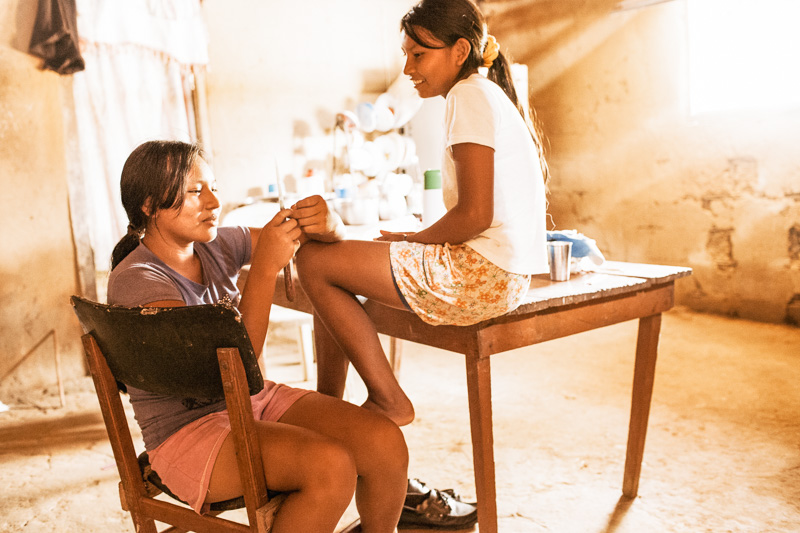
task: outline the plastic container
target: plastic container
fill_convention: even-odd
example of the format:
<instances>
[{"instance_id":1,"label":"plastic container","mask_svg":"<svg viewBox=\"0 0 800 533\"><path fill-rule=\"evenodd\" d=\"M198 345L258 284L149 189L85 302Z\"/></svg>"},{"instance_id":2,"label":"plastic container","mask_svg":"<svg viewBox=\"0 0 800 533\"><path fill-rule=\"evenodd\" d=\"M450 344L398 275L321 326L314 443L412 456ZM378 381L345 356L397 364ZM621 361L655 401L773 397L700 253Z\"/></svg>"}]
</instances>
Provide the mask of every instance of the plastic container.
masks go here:
<instances>
[{"instance_id":1,"label":"plastic container","mask_svg":"<svg viewBox=\"0 0 800 533\"><path fill-rule=\"evenodd\" d=\"M442 182L441 172L438 170L427 170L424 174L423 207L422 214L422 224L425 229L440 219L446 212L446 208L443 201Z\"/></svg>"}]
</instances>

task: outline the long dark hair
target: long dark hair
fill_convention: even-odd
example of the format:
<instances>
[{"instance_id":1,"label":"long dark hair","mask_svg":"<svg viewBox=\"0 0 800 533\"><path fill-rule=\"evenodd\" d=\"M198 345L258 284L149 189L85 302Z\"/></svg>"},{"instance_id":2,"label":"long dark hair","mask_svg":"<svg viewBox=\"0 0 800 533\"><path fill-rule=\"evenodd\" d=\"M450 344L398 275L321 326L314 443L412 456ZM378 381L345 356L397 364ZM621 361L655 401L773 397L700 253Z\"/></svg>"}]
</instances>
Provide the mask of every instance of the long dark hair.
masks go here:
<instances>
[{"instance_id":1,"label":"long dark hair","mask_svg":"<svg viewBox=\"0 0 800 533\"><path fill-rule=\"evenodd\" d=\"M460 38L466 39L471 46L471 51L460 72L459 79L465 78L470 73L483 65L483 52L487 42L488 33L484 16L476 5L471 0L422 0L401 19L401 30L419 45L428 48L436 48L419 35L417 28L423 28L447 47L453 46ZM499 85L517 108L528 127L537 149L545 182L549 181L550 175L540 138L533 121L521 103L515 90L509 62L501 51L488 69L487 77Z\"/></svg>"},{"instance_id":2,"label":"long dark hair","mask_svg":"<svg viewBox=\"0 0 800 533\"><path fill-rule=\"evenodd\" d=\"M127 159L122 170L120 185L121 200L129 221L127 234L119 241L112 252L111 261L112 270L131 252L137 247L151 217L160 209L171 209L182 205L184 200L186 178L198 158L204 158L203 150L199 145L180 141L148 141L135 148ZM148 206L149 216L144 211L144 206Z\"/></svg>"}]
</instances>

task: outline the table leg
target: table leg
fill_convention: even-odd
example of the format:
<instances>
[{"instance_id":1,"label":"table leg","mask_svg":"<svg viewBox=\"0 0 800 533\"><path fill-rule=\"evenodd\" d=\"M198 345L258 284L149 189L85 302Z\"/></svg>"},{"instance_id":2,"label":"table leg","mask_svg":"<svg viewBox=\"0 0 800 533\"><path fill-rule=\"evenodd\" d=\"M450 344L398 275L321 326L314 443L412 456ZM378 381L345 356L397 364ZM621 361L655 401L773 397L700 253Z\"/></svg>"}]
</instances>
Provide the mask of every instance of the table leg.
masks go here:
<instances>
[{"instance_id":1,"label":"table leg","mask_svg":"<svg viewBox=\"0 0 800 533\"><path fill-rule=\"evenodd\" d=\"M390 346L389 361L395 376L399 382L400 376L400 372L402 353L402 340L392 336L390 336Z\"/></svg>"},{"instance_id":2,"label":"table leg","mask_svg":"<svg viewBox=\"0 0 800 533\"><path fill-rule=\"evenodd\" d=\"M477 353L466 354L466 371L473 453L473 459L480 533L498 533L493 447L492 406L490 361L488 357L481 359Z\"/></svg>"},{"instance_id":3,"label":"table leg","mask_svg":"<svg viewBox=\"0 0 800 533\"><path fill-rule=\"evenodd\" d=\"M653 388L661 321L661 313L641 318L639 324L634 373L632 400L627 449L623 485L623 495L633 499L637 494Z\"/></svg>"}]
</instances>

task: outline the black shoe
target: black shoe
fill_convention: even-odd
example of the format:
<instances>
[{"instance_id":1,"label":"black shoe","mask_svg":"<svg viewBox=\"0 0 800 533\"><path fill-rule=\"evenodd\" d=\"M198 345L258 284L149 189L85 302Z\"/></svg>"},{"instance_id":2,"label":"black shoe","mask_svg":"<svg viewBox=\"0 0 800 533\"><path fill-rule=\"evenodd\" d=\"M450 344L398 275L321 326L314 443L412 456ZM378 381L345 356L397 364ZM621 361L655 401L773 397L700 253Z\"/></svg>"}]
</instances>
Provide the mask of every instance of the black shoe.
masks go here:
<instances>
[{"instance_id":1,"label":"black shoe","mask_svg":"<svg viewBox=\"0 0 800 533\"><path fill-rule=\"evenodd\" d=\"M416 497L419 496L427 496L431 488L419 479L415 478L408 480L407 494L406 499L406 505L416 506L423 500ZM451 488L439 490L440 492L448 494L454 499L460 502L463 502L474 506L478 504L475 502L465 502L457 492Z\"/></svg>"},{"instance_id":2,"label":"black shoe","mask_svg":"<svg viewBox=\"0 0 800 533\"><path fill-rule=\"evenodd\" d=\"M448 492L426 487L420 480L409 480L409 487L398 527L424 527L436 529L464 529L473 526L477 521L477 508L475 504L466 503L456 499L455 494L452 490Z\"/></svg>"}]
</instances>

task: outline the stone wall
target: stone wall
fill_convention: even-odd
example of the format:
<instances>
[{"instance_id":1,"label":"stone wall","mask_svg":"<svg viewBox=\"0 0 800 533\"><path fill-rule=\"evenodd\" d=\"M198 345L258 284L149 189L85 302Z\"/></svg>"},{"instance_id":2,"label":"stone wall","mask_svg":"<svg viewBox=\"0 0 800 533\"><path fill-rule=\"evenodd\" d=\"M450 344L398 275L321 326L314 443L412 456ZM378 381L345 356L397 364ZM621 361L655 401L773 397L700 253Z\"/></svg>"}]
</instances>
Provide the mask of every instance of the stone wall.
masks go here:
<instances>
[{"instance_id":1,"label":"stone wall","mask_svg":"<svg viewBox=\"0 0 800 533\"><path fill-rule=\"evenodd\" d=\"M532 99L548 144L548 157L553 176L550 212L557 229L576 229L596 239L608 259L692 266L695 275L678 283L678 302L694 309L770 322L800 323L800 154L795 147L800 139L800 108L769 111L739 111L698 115L690 114L686 2L674 1L628 11L613 11L616 2L514 2L499 0L483 3L490 15L489 28L517 61L528 64Z\"/></svg>"},{"instance_id":2,"label":"stone wall","mask_svg":"<svg viewBox=\"0 0 800 533\"><path fill-rule=\"evenodd\" d=\"M63 361L65 379L85 373L80 348L80 329L69 304L69 296L75 293L77 284L67 189L64 130L61 97L64 80L52 72L39 70L39 60L26 53L35 17L36 3L28 1L0 2L0 147L0 218L2 253L0 257L0 379L0 389L40 386L55 388L57 381L55 360L56 348Z\"/></svg>"}]
</instances>

